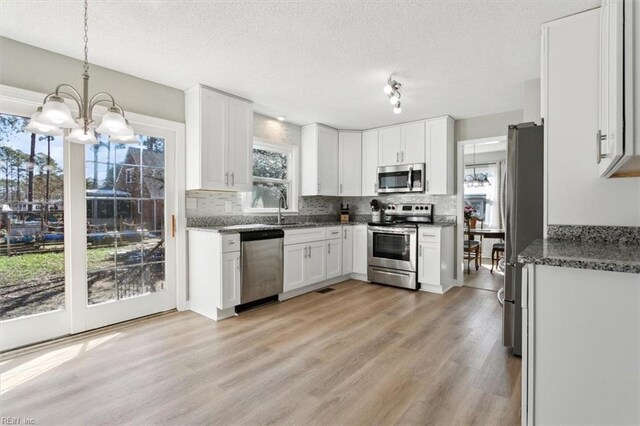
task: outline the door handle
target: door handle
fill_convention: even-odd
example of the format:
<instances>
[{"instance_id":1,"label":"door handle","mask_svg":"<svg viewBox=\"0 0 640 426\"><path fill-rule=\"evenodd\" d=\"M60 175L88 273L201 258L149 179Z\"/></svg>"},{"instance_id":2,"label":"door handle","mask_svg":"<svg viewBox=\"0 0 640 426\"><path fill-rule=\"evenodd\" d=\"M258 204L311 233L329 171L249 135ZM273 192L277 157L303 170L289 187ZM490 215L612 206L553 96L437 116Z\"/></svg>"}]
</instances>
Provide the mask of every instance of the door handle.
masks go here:
<instances>
[{"instance_id":1,"label":"door handle","mask_svg":"<svg viewBox=\"0 0 640 426\"><path fill-rule=\"evenodd\" d=\"M342 194L343 190L343 185L344 184L340 183L340 194Z\"/></svg>"},{"instance_id":2,"label":"door handle","mask_svg":"<svg viewBox=\"0 0 640 426\"><path fill-rule=\"evenodd\" d=\"M331 254L331 244L329 241L328 246L328 254Z\"/></svg>"},{"instance_id":3,"label":"door handle","mask_svg":"<svg viewBox=\"0 0 640 426\"><path fill-rule=\"evenodd\" d=\"M374 193L377 193L378 189L378 184L376 183L374 183Z\"/></svg>"},{"instance_id":4,"label":"door handle","mask_svg":"<svg viewBox=\"0 0 640 426\"><path fill-rule=\"evenodd\" d=\"M235 186L235 174L233 171L231 174L231 186Z\"/></svg>"},{"instance_id":5,"label":"door handle","mask_svg":"<svg viewBox=\"0 0 640 426\"><path fill-rule=\"evenodd\" d=\"M225 172L225 185L228 186L229 184L229 172Z\"/></svg>"},{"instance_id":6,"label":"door handle","mask_svg":"<svg viewBox=\"0 0 640 426\"><path fill-rule=\"evenodd\" d=\"M419 245L419 256L422 257L422 245Z\"/></svg>"},{"instance_id":7,"label":"door handle","mask_svg":"<svg viewBox=\"0 0 640 426\"><path fill-rule=\"evenodd\" d=\"M397 163L400 162L399 158L400 154L398 151L396 154L396 161Z\"/></svg>"},{"instance_id":8,"label":"door handle","mask_svg":"<svg viewBox=\"0 0 640 426\"><path fill-rule=\"evenodd\" d=\"M311 246L308 246L308 257L311 258L312 256Z\"/></svg>"},{"instance_id":9,"label":"door handle","mask_svg":"<svg viewBox=\"0 0 640 426\"><path fill-rule=\"evenodd\" d=\"M172 238L175 238L176 226L176 222L175 215L172 215L171 218L171 234Z\"/></svg>"},{"instance_id":10,"label":"door handle","mask_svg":"<svg viewBox=\"0 0 640 426\"><path fill-rule=\"evenodd\" d=\"M607 156L602 154L602 141L608 140L607 139L607 135L603 135L601 131L602 130L598 130L596 135L597 147L596 151L597 153L597 163L600 164L601 160Z\"/></svg>"},{"instance_id":11,"label":"door handle","mask_svg":"<svg viewBox=\"0 0 640 426\"><path fill-rule=\"evenodd\" d=\"M343 231L343 237L346 241L347 237L347 233L345 228Z\"/></svg>"},{"instance_id":12,"label":"door handle","mask_svg":"<svg viewBox=\"0 0 640 426\"><path fill-rule=\"evenodd\" d=\"M406 152L402 151L401 156L402 161L404 162L405 160L405 153Z\"/></svg>"}]
</instances>

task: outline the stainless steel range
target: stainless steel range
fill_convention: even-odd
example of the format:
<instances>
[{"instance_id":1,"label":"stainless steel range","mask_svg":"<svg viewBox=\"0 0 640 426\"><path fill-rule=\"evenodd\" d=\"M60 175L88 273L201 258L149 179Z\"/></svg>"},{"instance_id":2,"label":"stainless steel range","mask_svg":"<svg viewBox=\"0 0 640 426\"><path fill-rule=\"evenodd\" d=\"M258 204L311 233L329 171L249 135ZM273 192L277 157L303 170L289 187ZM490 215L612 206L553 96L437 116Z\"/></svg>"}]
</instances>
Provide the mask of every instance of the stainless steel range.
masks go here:
<instances>
[{"instance_id":1,"label":"stainless steel range","mask_svg":"<svg viewBox=\"0 0 640 426\"><path fill-rule=\"evenodd\" d=\"M369 223L368 230L368 281L416 290L420 288L417 279L417 226L421 223L433 223L433 204L388 204L385 213L387 221L379 223Z\"/></svg>"}]
</instances>

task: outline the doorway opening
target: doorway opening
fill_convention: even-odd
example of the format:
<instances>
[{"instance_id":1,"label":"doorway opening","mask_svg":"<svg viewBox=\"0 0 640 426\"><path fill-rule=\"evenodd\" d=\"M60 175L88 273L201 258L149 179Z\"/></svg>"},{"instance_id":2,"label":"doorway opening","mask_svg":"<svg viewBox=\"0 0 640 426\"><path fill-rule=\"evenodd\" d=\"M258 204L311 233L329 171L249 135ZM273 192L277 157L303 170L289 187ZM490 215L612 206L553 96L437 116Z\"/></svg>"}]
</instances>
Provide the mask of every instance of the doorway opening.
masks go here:
<instances>
[{"instance_id":1,"label":"doorway opening","mask_svg":"<svg viewBox=\"0 0 640 426\"><path fill-rule=\"evenodd\" d=\"M460 285L497 292L503 287L504 223L506 156L506 136L499 137L460 141L458 148L458 223L458 252Z\"/></svg>"}]
</instances>

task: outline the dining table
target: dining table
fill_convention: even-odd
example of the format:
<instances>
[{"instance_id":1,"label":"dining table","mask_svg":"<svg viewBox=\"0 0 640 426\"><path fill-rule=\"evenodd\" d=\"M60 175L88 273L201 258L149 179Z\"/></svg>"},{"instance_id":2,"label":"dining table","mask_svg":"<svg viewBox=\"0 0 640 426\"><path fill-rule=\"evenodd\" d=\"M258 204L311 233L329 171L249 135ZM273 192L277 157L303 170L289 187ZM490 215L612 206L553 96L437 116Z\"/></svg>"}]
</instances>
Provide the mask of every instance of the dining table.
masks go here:
<instances>
[{"instance_id":1,"label":"dining table","mask_svg":"<svg viewBox=\"0 0 640 426\"><path fill-rule=\"evenodd\" d=\"M472 241L477 235L480 239L480 257L482 257L482 242L484 238L500 239L503 240L505 239L505 230L497 228L470 228L465 227L464 231L466 239L467 234Z\"/></svg>"}]
</instances>

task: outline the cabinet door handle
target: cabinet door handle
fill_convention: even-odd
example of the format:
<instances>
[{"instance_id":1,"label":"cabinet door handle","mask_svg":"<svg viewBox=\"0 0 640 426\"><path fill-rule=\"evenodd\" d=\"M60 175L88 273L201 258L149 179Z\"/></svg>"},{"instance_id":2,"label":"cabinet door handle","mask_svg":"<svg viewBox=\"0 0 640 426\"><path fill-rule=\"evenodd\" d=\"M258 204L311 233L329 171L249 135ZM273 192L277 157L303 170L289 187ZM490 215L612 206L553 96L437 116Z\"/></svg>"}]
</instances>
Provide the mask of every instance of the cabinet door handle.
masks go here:
<instances>
[{"instance_id":1,"label":"cabinet door handle","mask_svg":"<svg viewBox=\"0 0 640 426\"><path fill-rule=\"evenodd\" d=\"M396 162L398 163L400 162L399 157L400 157L400 153L398 151L396 154Z\"/></svg>"},{"instance_id":2,"label":"cabinet door handle","mask_svg":"<svg viewBox=\"0 0 640 426\"><path fill-rule=\"evenodd\" d=\"M327 244L328 248L328 254L331 254L331 244L330 242Z\"/></svg>"},{"instance_id":3,"label":"cabinet door handle","mask_svg":"<svg viewBox=\"0 0 640 426\"><path fill-rule=\"evenodd\" d=\"M231 174L231 186L235 186L235 174L233 171Z\"/></svg>"},{"instance_id":4,"label":"cabinet door handle","mask_svg":"<svg viewBox=\"0 0 640 426\"><path fill-rule=\"evenodd\" d=\"M321 189L321 185L319 182L317 185L318 190L318 194L319 193Z\"/></svg>"},{"instance_id":5,"label":"cabinet door handle","mask_svg":"<svg viewBox=\"0 0 640 426\"><path fill-rule=\"evenodd\" d=\"M422 247L423 246L419 245L419 256L422 257Z\"/></svg>"},{"instance_id":6,"label":"cabinet door handle","mask_svg":"<svg viewBox=\"0 0 640 426\"><path fill-rule=\"evenodd\" d=\"M402 151L401 156L402 161L404 162L405 160L405 153L406 152Z\"/></svg>"},{"instance_id":7,"label":"cabinet door handle","mask_svg":"<svg viewBox=\"0 0 640 426\"><path fill-rule=\"evenodd\" d=\"M312 257L311 246L308 246L308 257L310 258Z\"/></svg>"},{"instance_id":8,"label":"cabinet door handle","mask_svg":"<svg viewBox=\"0 0 640 426\"><path fill-rule=\"evenodd\" d=\"M229 184L229 172L225 172L225 185L228 186Z\"/></svg>"},{"instance_id":9,"label":"cabinet door handle","mask_svg":"<svg viewBox=\"0 0 640 426\"><path fill-rule=\"evenodd\" d=\"M343 231L343 237L346 241L347 237L347 233L345 228Z\"/></svg>"},{"instance_id":10,"label":"cabinet door handle","mask_svg":"<svg viewBox=\"0 0 640 426\"><path fill-rule=\"evenodd\" d=\"M602 141L603 141L607 140L607 135L603 135L601 131L602 130L598 130L596 135L597 147L596 151L597 155L597 164L600 164L601 160L606 157L606 155L602 155Z\"/></svg>"},{"instance_id":11,"label":"cabinet door handle","mask_svg":"<svg viewBox=\"0 0 640 426\"><path fill-rule=\"evenodd\" d=\"M344 184L340 183L340 191L339 189L340 193L341 195L343 191L343 185Z\"/></svg>"},{"instance_id":12,"label":"cabinet door handle","mask_svg":"<svg viewBox=\"0 0 640 426\"><path fill-rule=\"evenodd\" d=\"M378 189L378 184L376 183L374 183L374 193L377 193Z\"/></svg>"}]
</instances>

